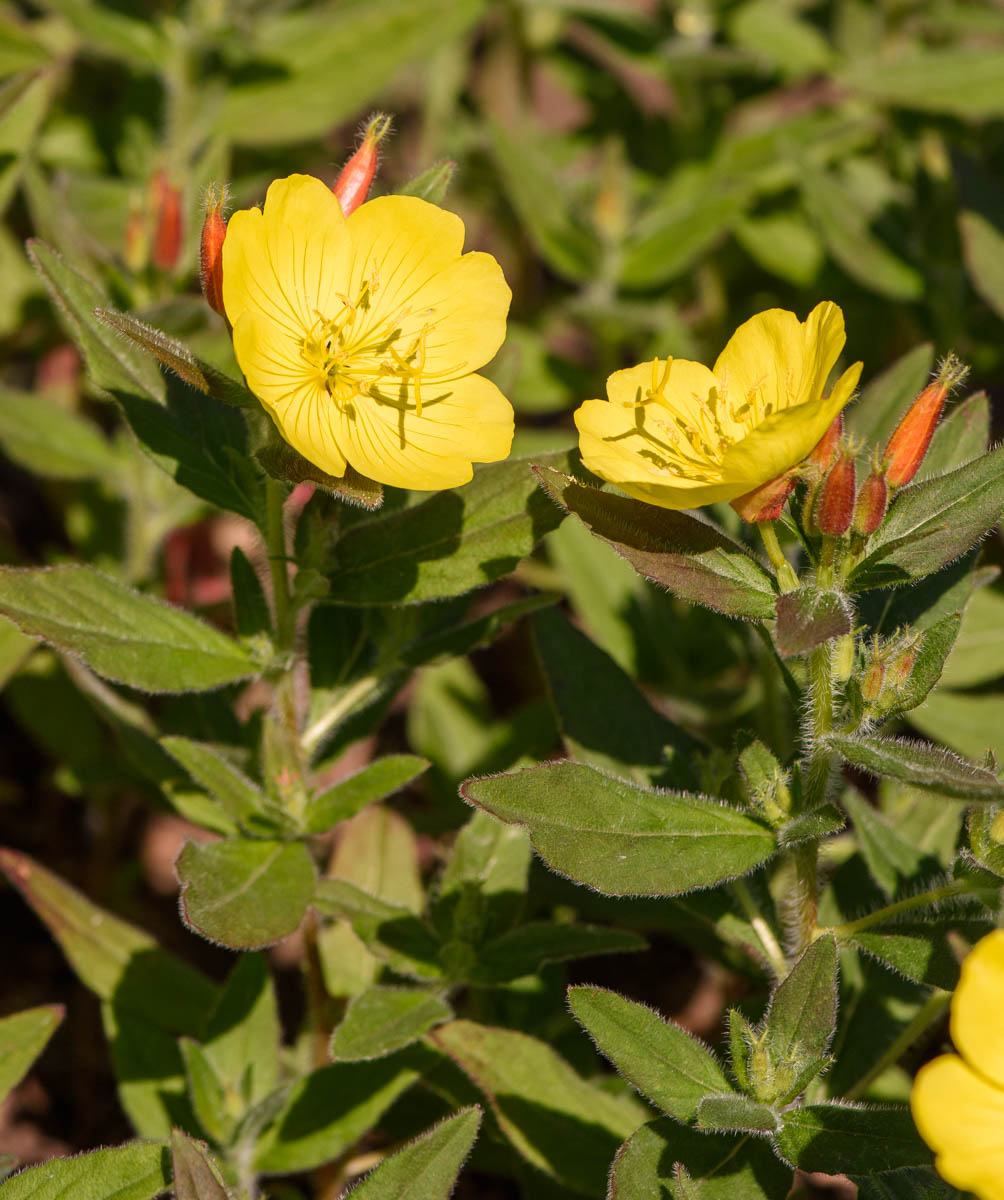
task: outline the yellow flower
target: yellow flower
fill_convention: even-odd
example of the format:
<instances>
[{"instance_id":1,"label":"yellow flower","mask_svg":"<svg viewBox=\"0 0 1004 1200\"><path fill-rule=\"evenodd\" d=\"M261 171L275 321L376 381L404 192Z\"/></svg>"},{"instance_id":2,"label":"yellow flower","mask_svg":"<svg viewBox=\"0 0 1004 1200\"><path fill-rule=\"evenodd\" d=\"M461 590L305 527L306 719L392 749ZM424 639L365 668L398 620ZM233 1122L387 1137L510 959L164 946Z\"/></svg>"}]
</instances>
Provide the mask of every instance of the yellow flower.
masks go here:
<instances>
[{"instance_id":1,"label":"yellow flower","mask_svg":"<svg viewBox=\"0 0 1004 1200\"><path fill-rule=\"evenodd\" d=\"M923 1138L936 1152L936 1165L940 1174L955 1187L971 1191L982 1200L1004 1200L1004 994L1004 930L996 930L981 939L963 963L960 980L952 1000L950 1025L953 1042L961 1055L945 1054L923 1066L916 1077L911 1097L912 1115Z\"/></svg>"},{"instance_id":2,"label":"yellow flower","mask_svg":"<svg viewBox=\"0 0 1004 1200\"><path fill-rule=\"evenodd\" d=\"M711 371L697 362L679 359L656 360L613 373L607 381L608 401L588 400L575 413L583 461L589 469L636 498L670 509L687 509L742 496L778 476L808 456L852 394L862 368L859 362L844 372L827 396L823 388L846 340L840 307L827 301L817 306L803 324L790 312L773 308L750 319L734 333Z\"/></svg>"},{"instance_id":3,"label":"yellow flower","mask_svg":"<svg viewBox=\"0 0 1004 1200\"><path fill-rule=\"evenodd\" d=\"M319 180L302 174L272 182L263 208L239 211L230 218L223 249L223 300L233 331L235 354L249 386L270 413L283 437L302 455L333 476L343 476L347 463L364 476L392 486L430 490L452 487L470 480L473 461L488 462L507 457L513 433L513 408L495 385L473 372L491 359L503 341L510 293L496 260L486 253L462 253L464 226L458 217L415 197L388 196L363 204L346 219L334 194Z\"/></svg>"}]
</instances>

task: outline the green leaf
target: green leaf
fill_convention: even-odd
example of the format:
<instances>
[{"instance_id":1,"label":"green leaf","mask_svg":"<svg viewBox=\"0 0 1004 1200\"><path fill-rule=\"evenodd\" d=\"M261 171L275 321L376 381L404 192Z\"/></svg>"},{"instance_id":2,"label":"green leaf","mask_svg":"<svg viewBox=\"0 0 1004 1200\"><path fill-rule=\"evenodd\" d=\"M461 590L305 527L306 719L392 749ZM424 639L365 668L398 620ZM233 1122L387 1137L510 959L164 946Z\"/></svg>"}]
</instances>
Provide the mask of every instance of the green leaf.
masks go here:
<instances>
[{"instance_id":1,"label":"green leaf","mask_svg":"<svg viewBox=\"0 0 1004 1200\"><path fill-rule=\"evenodd\" d=\"M231 584L237 634L243 638L252 638L262 635L267 635L271 632L272 622L264 588L257 572L241 548L236 545L231 552L230 563Z\"/></svg>"},{"instance_id":2,"label":"green leaf","mask_svg":"<svg viewBox=\"0 0 1004 1200\"><path fill-rule=\"evenodd\" d=\"M787 657L805 654L819 645L850 632L852 623L850 605L843 595L836 592L820 591L813 587L807 586L778 596L776 603L776 640L782 656Z\"/></svg>"},{"instance_id":3,"label":"green leaf","mask_svg":"<svg viewBox=\"0 0 1004 1200\"><path fill-rule=\"evenodd\" d=\"M416 196L433 204L442 205L457 169L456 161L445 159L434 164L414 177L398 188L395 194L400 195Z\"/></svg>"},{"instance_id":4,"label":"green leaf","mask_svg":"<svg viewBox=\"0 0 1004 1200\"><path fill-rule=\"evenodd\" d=\"M925 875L925 867L937 866L937 861L914 847L899 835L895 827L852 788L847 788L840 799L854 824L855 838L872 876L888 897L892 899L904 885Z\"/></svg>"},{"instance_id":5,"label":"green leaf","mask_svg":"<svg viewBox=\"0 0 1004 1200\"><path fill-rule=\"evenodd\" d=\"M941 686L951 688L965 688L988 682L1004 674L1004 593L983 587L974 594L966 607L960 630L952 648L941 677Z\"/></svg>"},{"instance_id":6,"label":"green leaf","mask_svg":"<svg viewBox=\"0 0 1004 1200\"><path fill-rule=\"evenodd\" d=\"M961 613L953 613L940 620L925 631L916 652L915 660L908 679L888 695L882 697L882 714L885 719L896 713L910 712L924 701L942 678L943 668L956 640L962 621Z\"/></svg>"},{"instance_id":7,"label":"green leaf","mask_svg":"<svg viewBox=\"0 0 1004 1200\"><path fill-rule=\"evenodd\" d=\"M709 1094L730 1093L732 1088L719 1063L705 1046L679 1026L665 1020L653 1010L608 990L596 987L576 986L568 990L569 1005L573 1014L594 1040L598 1048L638 1090L666 1113L683 1122L694 1122L702 1099Z\"/></svg>"},{"instance_id":8,"label":"green leaf","mask_svg":"<svg viewBox=\"0 0 1004 1200\"><path fill-rule=\"evenodd\" d=\"M747 216L738 221L735 228L736 239L760 266L783 279L801 288L811 286L817 278L825 256L825 251L820 239L799 208L792 208L786 211L773 212L760 216Z\"/></svg>"},{"instance_id":9,"label":"green leaf","mask_svg":"<svg viewBox=\"0 0 1004 1200\"><path fill-rule=\"evenodd\" d=\"M246 828L274 831L274 824L263 816L267 801L264 792L235 766L210 746L182 737L165 737L160 740L160 745L185 768L189 775L209 793L232 819Z\"/></svg>"},{"instance_id":10,"label":"green leaf","mask_svg":"<svg viewBox=\"0 0 1004 1200\"><path fill-rule=\"evenodd\" d=\"M591 488L545 465L534 468L548 494L561 506L578 517L596 536L607 542L643 575L689 601L703 604L727 615L750 618L768 618L774 615L775 593L772 578L741 545L729 538L707 520L682 512L672 511Z\"/></svg>"},{"instance_id":11,"label":"green leaf","mask_svg":"<svg viewBox=\"0 0 1004 1200\"><path fill-rule=\"evenodd\" d=\"M608 1200L636 1200L647 1196L679 1200L776 1200L788 1194L792 1184L792 1170L781 1163L763 1139L704 1132L682 1126L670 1118L663 1118L640 1128L621 1148L612 1167ZM681 1164L685 1171L677 1173L675 1164Z\"/></svg>"},{"instance_id":12,"label":"green leaf","mask_svg":"<svg viewBox=\"0 0 1004 1200\"><path fill-rule=\"evenodd\" d=\"M202 1129L214 1143L224 1145L228 1142L235 1124L234 1111L228 1111L227 1095L222 1082L219 1078L212 1063L199 1043L189 1038L183 1038L178 1041L184 1064L188 1096Z\"/></svg>"},{"instance_id":13,"label":"green leaf","mask_svg":"<svg viewBox=\"0 0 1004 1200\"><path fill-rule=\"evenodd\" d=\"M946 475L909 486L897 495L884 522L868 542L868 554L851 572L848 583L852 591L900 583L929 574L963 554L1000 520L1004 510L1004 446Z\"/></svg>"},{"instance_id":14,"label":"green leaf","mask_svg":"<svg viewBox=\"0 0 1004 1200\"><path fill-rule=\"evenodd\" d=\"M511 927L524 903L532 850L526 831L520 827L507 825L477 809L457 836L449 859L441 877L434 915L437 922L439 910L461 903L468 890L473 890L483 903L479 912L479 932L486 937L497 935Z\"/></svg>"},{"instance_id":15,"label":"green leaf","mask_svg":"<svg viewBox=\"0 0 1004 1200\"><path fill-rule=\"evenodd\" d=\"M334 1032L331 1042L331 1057L337 1061L349 1061L382 1057L411 1044L435 1026L450 1019L453 1014L449 1005L438 996L426 990L388 987L373 987L350 1000L343 1019Z\"/></svg>"},{"instance_id":16,"label":"green leaf","mask_svg":"<svg viewBox=\"0 0 1004 1200\"><path fill-rule=\"evenodd\" d=\"M963 252L967 270L974 287L980 296L999 317L1004 317L1004 234L980 213L969 211L959 212L958 220Z\"/></svg>"},{"instance_id":17,"label":"green leaf","mask_svg":"<svg viewBox=\"0 0 1004 1200\"><path fill-rule=\"evenodd\" d=\"M981 906L976 914L971 900L969 906L932 906L925 916L921 909L905 918L872 925L868 929L841 937L842 945L854 945L902 975L928 987L954 990L959 978L958 939L963 938L973 944L992 930L995 925Z\"/></svg>"},{"instance_id":18,"label":"green leaf","mask_svg":"<svg viewBox=\"0 0 1004 1200\"><path fill-rule=\"evenodd\" d=\"M655 710L624 671L559 611L544 611L533 620L537 649L544 672L549 695L568 755L578 761L646 785L695 784L690 763L700 743Z\"/></svg>"},{"instance_id":19,"label":"green leaf","mask_svg":"<svg viewBox=\"0 0 1004 1200\"><path fill-rule=\"evenodd\" d=\"M209 1018L205 1033L204 1050L225 1088L233 1092L248 1106L260 1102L276 1088L279 1076L279 1047L281 1035L275 992L265 956L257 954L242 954L222 988L219 1000Z\"/></svg>"},{"instance_id":20,"label":"green leaf","mask_svg":"<svg viewBox=\"0 0 1004 1200\"><path fill-rule=\"evenodd\" d=\"M835 938L830 934L824 934L812 942L773 994L765 1023L767 1048L775 1064L790 1064L797 1071L824 1055L835 1027L837 1010L837 955Z\"/></svg>"},{"instance_id":21,"label":"green leaf","mask_svg":"<svg viewBox=\"0 0 1004 1200\"><path fill-rule=\"evenodd\" d=\"M910 712L909 720L920 732L945 743L971 759L983 758L990 749L1000 760L1004 760L1004 698L998 693L968 695L939 690L927 698L923 706Z\"/></svg>"},{"instance_id":22,"label":"green leaf","mask_svg":"<svg viewBox=\"0 0 1004 1200\"><path fill-rule=\"evenodd\" d=\"M908 1109L875 1106L859 1107L846 1104L810 1105L785 1113L783 1128L776 1136L777 1149L788 1161L804 1170L870 1174L933 1163L933 1155L917 1133Z\"/></svg>"},{"instance_id":23,"label":"green leaf","mask_svg":"<svg viewBox=\"0 0 1004 1200\"><path fill-rule=\"evenodd\" d=\"M489 125L491 145L502 185L536 251L551 268L566 278L577 281L585 279L595 273L600 259L600 245L594 232L583 223L580 217L581 209L556 175L552 158L540 144L540 133L528 128L513 136L497 121Z\"/></svg>"},{"instance_id":24,"label":"green leaf","mask_svg":"<svg viewBox=\"0 0 1004 1200\"><path fill-rule=\"evenodd\" d=\"M647 944L643 938L630 932L580 924L553 924L545 922L530 922L484 943L478 948L476 965L467 973L468 980L474 984L493 985L511 981L534 973L547 963L614 953L645 950Z\"/></svg>"},{"instance_id":25,"label":"green leaf","mask_svg":"<svg viewBox=\"0 0 1004 1200\"><path fill-rule=\"evenodd\" d=\"M727 24L731 41L770 63L789 78L828 72L835 56L826 35L786 5L769 0L747 0L734 13Z\"/></svg>"},{"instance_id":26,"label":"green leaf","mask_svg":"<svg viewBox=\"0 0 1004 1200\"><path fill-rule=\"evenodd\" d=\"M383 488L381 484L360 474L348 464L342 476L332 476L295 450L279 433L271 417L261 409L247 414L254 431L253 456L266 473L274 479L294 485L306 482L314 484L323 491L356 507L372 511L379 508L383 502Z\"/></svg>"},{"instance_id":27,"label":"green leaf","mask_svg":"<svg viewBox=\"0 0 1004 1200\"><path fill-rule=\"evenodd\" d=\"M390 1058L371 1062L339 1063L313 1071L293 1085L274 1121L256 1142L255 1169L264 1174L287 1174L310 1170L338 1156L376 1125L385 1111L418 1077L417 1072L396 1059Z\"/></svg>"},{"instance_id":28,"label":"green leaf","mask_svg":"<svg viewBox=\"0 0 1004 1200\"><path fill-rule=\"evenodd\" d=\"M745 873L774 854L775 840L770 830L747 815L716 802L689 795L645 789L605 775L585 765L564 762L548 764L503 775L466 781L460 790L464 798L505 821L527 825L536 850L553 869L609 895L675 895Z\"/></svg>"},{"instance_id":29,"label":"green leaf","mask_svg":"<svg viewBox=\"0 0 1004 1200\"><path fill-rule=\"evenodd\" d=\"M990 440L990 409L989 400L985 392L976 392L955 407L936 427L927 452L915 478L919 482L952 471L986 454Z\"/></svg>"},{"instance_id":30,"label":"green leaf","mask_svg":"<svg viewBox=\"0 0 1004 1200\"><path fill-rule=\"evenodd\" d=\"M315 141L360 111L385 88L400 68L409 62L422 63L441 45L461 36L481 14L480 0L351 0L333 7L309 8L294 12L267 12L254 22L252 47L261 66L228 86L216 123L216 131L242 146L280 146L293 141Z\"/></svg>"},{"instance_id":31,"label":"green leaf","mask_svg":"<svg viewBox=\"0 0 1004 1200\"><path fill-rule=\"evenodd\" d=\"M179 1039L159 1025L119 1001L117 995L111 1000L103 1001L101 1007L102 1023L116 1080L119 1103L138 1134L145 1137L168 1138L172 1127L198 1128L198 1122L190 1101ZM150 981L156 987L157 979Z\"/></svg>"},{"instance_id":32,"label":"green leaf","mask_svg":"<svg viewBox=\"0 0 1004 1200\"><path fill-rule=\"evenodd\" d=\"M188 840L175 865L181 885L180 903L183 920L190 928L206 937L235 949L252 949L272 944L298 928L313 894L316 872L310 854L302 844L240 839L202 844Z\"/></svg>"},{"instance_id":33,"label":"green leaf","mask_svg":"<svg viewBox=\"0 0 1004 1200\"><path fill-rule=\"evenodd\" d=\"M15 674L37 646L37 641L23 634L14 623L4 617L0 617L0 689Z\"/></svg>"},{"instance_id":34,"label":"green leaf","mask_svg":"<svg viewBox=\"0 0 1004 1200\"><path fill-rule=\"evenodd\" d=\"M171 1132L171 1151L175 1200L228 1200L228 1191L224 1185L220 1171L208 1153L205 1146L191 1138L178 1128Z\"/></svg>"},{"instance_id":35,"label":"green leaf","mask_svg":"<svg viewBox=\"0 0 1004 1200\"><path fill-rule=\"evenodd\" d=\"M3 389L0 393L0 444L11 459L29 470L50 478L69 480L112 477L121 470L122 464L114 449L93 422L46 399L40 394Z\"/></svg>"},{"instance_id":36,"label":"green leaf","mask_svg":"<svg viewBox=\"0 0 1004 1200\"><path fill-rule=\"evenodd\" d=\"M707 1096L700 1103L697 1114L697 1127L702 1129L760 1133L775 1132L779 1126L778 1114L768 1105L758 1103L744 1096L730 1095L726 1096Z\"/></svg>"},{"instance_id":37,"label":"green leaf","mask_svg":"<svg viewBox=\"0 0 1004 1200\"><path fill-rule=\"evenodd\" d=\"M54 250L42 241L30 240L27 245L29 257L83 352L88 371L95 384L109 392L125 393L160 401L165 395L164 381L155 363L139 349L126 342L94 316L94 309L107 306L108 298L97 286L74 269Z\"/></svg>"},{"instance_id":38,"label":"green leaf","mask_svg":"<svg viewBox=\"0 0 1004 1200\"><path fill-rule=\"evenodd\" d=\"M831 735L828 743L849 762L876 775L887 775L916 786L968 801L990 801L1004 799L1004 787L989 769L964 761L948 750L923 743L872 736Z\"/></svg>"},{"instance_id":39,"label":"green leaf","mask_svg":"<svg viewBox=\"0 0 1004 1200\"><path fill-rule=\"evenodd\" d=\"M472 482L454 490L440 492L417 505L352 526L336 545L336 561L329 599L342 604L383 604L408 603L459 595L511 571L559 521L559 515L539 491L527 460L514 459L478 467ZM564 453L548 456L556 464L567 461Z\"/></svg>"},{"instance_id":40,"label":"green leaf","mask_svg":"<svg viewBox=\"0 0 1004 1200\"><path fill-rule=\"evenodd\" d=\"M144 20L115 9L112 5L93 3L88 0L47 0L47 10L60 13L83 39L88 50L101 57L108 57L119 60L133 70L139 65L156 69L162 68L168 52L168 42L160 25L151 20Z\"/></svg>"},{"instance_id":41,"label":"green leaf","mask_svg":"<svg viewBox=\"0 0 1004 1200\"><path fill-rule=\"evenodd\" d=\"M463 655L493 641L505 629L521 617L555 605L560 598L557 594L538 593L504 605L483 615L420 638L406 646L400 654L400 662L412 666L424 665L441 659Z\"/></svg>"},{"instance_id":42,"label":"green leaf","mask_svg":"<svg viewBox=\"0 0 1004 1200\"><path fill-rule=\"evenodd\" d=\"M354 816L369 804L382 799L418 778L430 765L428 760L412 755L390 755L372 762L354 774L332 785L310 801L304 820L304 830L309 833L324 833L338 823Z\"/></svg>"},{"instance_id":43,"label":"green leaf","mask_svg":"<svg viewBox=\"0 0 1004 1200\"><path fill-rule=\"evenodd\" d=\"M384 805L371 805L342 826L328 872L328 876L348 881L370 895L417 914L423 910L425 897L419 871L419 850L415 833L410 824L399 814Z\"/></svg>"},{"instance_id":44,"label":"green leaf","mask_svg":"<svg viewBox=\"0 0 1004 1200\"><path fill-rule=\"evenodd\" d=\"M870 215L857 196L834 171L819 170L805 157L800 161L799 180L806 209L814 221L831 254L851 278L881 295L897 301L915 301L923 295L924 281L920 272L897 256L869 230Z\"/></svg>"},{"instance_id":45,"label":"green leaf","mask_svg":"<svg viewBox=\"0 0 1004 1200\"><path fill-rule=\"evenodd\" d=\"M117 387L114 393L132 430L145 454L181 486L211 504L228 509L262 526L264 522L264 482L250 455L247 427L243 414L211 396L198 393L172 377L168 382L164 404Z\"/></svg>"},{"instance_id":46,"label":"green leaf","mask_svg":"<svg viewBox=\"0 0 1004 1200\"><path fill-rule=\"evenodd\" d=\"M604 1197L608 1167L619 1142L636 1128L643 1117L636 1102L625 1096L614 1096L582 1078L546 1044L522 1033L458 1020L442 1026L428 1035L428 1040L454 1060L484 1094L505 1136L525 1159L561 1183L590 1197Z\"/></svg>"},{"instance_id":47,"label":"green leaf","mask_svg":"<svg viewBox=\"0 0 1004 1200\"><path fill-rule=\"evenodd\" d=\"M934 361L934 349L930 343L919 345L902 356L872 381L863 391L860 398L847 412L848 429L854 436L863 440L868 447L882 448L908 407L929 381Z\"/></svg>"},{"instance_id":48,"label":"green leaf","mask_svg":"<svg viewBox=\"0 0 1004 1200\"><path fill-rule=\"evenodd\" d=\"M44 569L0 568L0 611L27 633L82 658L98 675L148 691L210 690L255 674L256 665L240 645L190 614L135 591L89 567L72 565Z\"/></svg>"},{"instance_id":49,"label":"green leaf","mask_svg":"<svg viewBox=\"0 0 1004 1200\"><path fill-rule=\"evenodd\" d=\"M160 948L151 936L88 901L84 896L25 855L9 849L0 849L0 868L60 944L74 972L87 987L103 999L110 999L157 1027L176 1033L199 1031L215 997L215 988L202 974Z\"/></svg>"},{"instance_id":50,"label":"green leaf","mask_svg":"<svg viewBox=\"0 0 1004 1200\"><path fill-rule=\"evenodd\" d=\"M37 1166L27 1168L2 1184L3 1200L50 1200L63 1196L79 1200L152 1200L170 1186L167 1148L162 1142L132 1142L113 1148L97 1150L71 1158L54 1158Z\"/></svg>"},{"instance_id":51,"label":"green leaf","mask_svg":"<svg viewBox=\"0 0 1004 1200\"><path fill-rule=\"evenodd\" d=\"M996 49L941 46L923 49L916 42L913 47L898 56L852 57L836 79L865 96L896 106L978 120L1004 115L1004 84L999 69L999 55Z\"/></svg>"},{"instance_id":52,"label":"green leaf","mask_svg":"<svg viewBox=\"0 0 1004 1200\"><path fill-rule=\"evenodd\" d=\"M382 1161L351 1193L355 1200L406 1200L419 1196L424 1200L448 1200L459 1172L476 1138L481 1119L481 1108L474 1106L461 1110L410 1142L400 1150Z\"/></svg>"},{"instance_id":53,"label":"green leaf","mask_svg":"<svg viewBox=\"0 0 1004 1200\"><path fill-rule=\"evenodd\" d=\"M0 1100L17 1085L38 1056L66 1014L63 1005L46 1005L22 1011L0 1019Z\"/></svg>"},{"instance_id":54,"label":"green leaf","mask_svg":"<svg viewBox=\"0 0 1004 1200\"><path fill-rule=\"evenodd\" d=\"M356 934L369 949L399 973L423 980L440 980L443 974L439 959L439 942L430 927L405 907L393 904L368 894L359 887L341 879L322 879L317 886L314 904L321 913L349 921Z\"/></svg>"}]
</instances>

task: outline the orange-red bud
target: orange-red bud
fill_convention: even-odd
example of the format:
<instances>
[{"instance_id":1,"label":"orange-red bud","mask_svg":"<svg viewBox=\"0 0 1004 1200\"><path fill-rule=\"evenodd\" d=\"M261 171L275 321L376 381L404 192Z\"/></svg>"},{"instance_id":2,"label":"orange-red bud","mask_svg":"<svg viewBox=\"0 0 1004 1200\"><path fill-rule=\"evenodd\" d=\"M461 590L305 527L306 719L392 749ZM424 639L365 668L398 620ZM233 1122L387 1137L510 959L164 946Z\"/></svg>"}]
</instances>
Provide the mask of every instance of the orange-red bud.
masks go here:
<instances>
[{"instance_id":1,"label":"orange-red bud","mask_svg":"<svg viewBox=\"0 0 1004 1200\"><path fill-rule=\"evenodd\" d=\"M807 462L811 467L815 467L820 475L828 469L834 460L844 432L844 420L842 410L836 416L808 458Z\"/></svg>"},{"instance_id":2,"label":"orange-red bud","mask_svg":"<svg viewBox=\"0 0 1004 1200\"><path fill-rule=\"evenodd\" d=\"M200 251L200 278L203 293L209 305L220 315L225 315L222 286L222 252L227 226L223 215L224 191L214 185L206 193L206 214L201 236Z\"/></svg>"},{"instance_id":3,"label":"orange-red bud","mask_svg":"<svg viewBox=\"0 0 1004 1200\"><path fill-rule=\"evenodd\" d=\"M778 519L788 498L796 483L795 472L789 471L730 502L734 510L747 522L753 523Z\"/></svg>"},{"instance_id":4,"label":"orange-red bud","mask_svg":"<svg viewBox=\"0 0 1004 1200\"><path fill-rule=\"evenodd\" d=\"M861 682L861 695L868 703L874 703L881 695L885 674L885 666L880 657L874 657L866 670Z\"/></svg>"},{"instance_id":5,"label":"orange-red bud","mask_svg":"<svg viewBox=\"0 0 1004 1200\"><path fill-rule=\"evenodd\" d=\"M165 172L160 169L153 178L153 205L156 221L152 257L153 264L159 270L168 271L174 268L179 259L182 239L182 197L180 189L170 182Z\"/></svg>"},{"instance_id":6,"label":"orange-red bud","mask_svg":"<svg viewBox=\"0 0 1004 1200\"><path fill-rule=\"evenodd\" d=\"M890 665L889 678L893 687L898 688L908 682L913 670L917 654L917 644L913 643L905 648L893 661Z\"/></svg>"},{"instance_id":7,"label":"orange-red bud","mask_svg":"<svg viewBox=\"0 0 1004 1200\"><path fill-rule=\"evenodd\" d=\"M843 449L823 481L815 500L813 515L816 526L822 534L832 536L844 536L850 527L855 507L855 456L847 449Z\"/></svg>"},{"instance_id":8,"label":"orange-red bud","mask_svg":"<svg viewBox=\"0 0 1004 1200\"><path fill-rule=\"evenodd\" d=\"M853 522L854 532L869 537L879 526L884 518L888 502L888 488L884 474L873 467L860 490L855 507Z\"/></svg>"},{"instance_id":9,"label":"orange-red bud","mask_svg":"<svg viewBox=\"0 0 1004 1200\"><path fill-rule=\"evenodd\" d=\"M950 390L963 380L968 371L954 355L949 355L943 363L935 380L923 390L900 421L888 442L883 453L886 478L890 487L899 488L910 482L922 463Z\"/></svg>"},{"instance_id":10,"label":"orange-red bud","mask_svg":"<svg viewBox=\"0 0 1004 1200\"><path fill-rule=\"evenodd\" d=\"M332 188L346 218L366 200L378 167L378 145L390 128L391 118L384 114L375 114L368 123L361 144L342 169Z\"/></svg>"}]
</instances>

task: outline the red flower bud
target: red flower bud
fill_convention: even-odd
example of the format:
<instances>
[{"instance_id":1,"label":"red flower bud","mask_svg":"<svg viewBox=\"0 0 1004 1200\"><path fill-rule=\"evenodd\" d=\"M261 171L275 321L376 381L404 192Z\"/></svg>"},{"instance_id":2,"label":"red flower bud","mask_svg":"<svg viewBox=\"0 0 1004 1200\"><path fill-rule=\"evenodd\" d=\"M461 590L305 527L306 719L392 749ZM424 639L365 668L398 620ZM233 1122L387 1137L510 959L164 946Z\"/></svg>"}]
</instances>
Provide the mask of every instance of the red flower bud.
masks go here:
<instances>
[{"instance_id":1,"label":"red flower bud","mask_svg":"<svg viewBox=\"0 0 1004 1200\"><path fill-rule=\"evenodd\" d=\"M816 468L821 476L830 467L835 457L844 432L844 426L843 411L836 416L806 461L811 466Z\"/></svg>"},{"instance_id":2,"label":"red flower bud","mask_svg":"<svg viewBox=\"0 0 1004 1200\"><path fill-rule=\"evenodd\" d=\"M917 645L916 641L906 647L890 664L889 675L890 682L894 688L900 688L908 682L912 674L917 654Z\"/></svg>"},{"instance_id":3,"label":"red flower bud","mask_svg":"<svg viewBox=\"0 0 1004 1200\"><path fill-rule=\"evenodd\" d=\"M874 703L881 695L885 674L885 667L880 657L874 657L864 674L861 683L861 695L868 703Z\"/></svg>"},{"instance_id":4,"label":"red flower bud","mask_svg":"<svg viewBox=\"0 0 1004 1200\"><path fill-rule=\"evenodd\" d=\"M152 257L153 264L158 270L171 271L177 263L180 255L182 236L182 198L180 189L171 183L164 171L160 169L153 178L153 207L156 221Z\"/></svg>"},{"instance_id":5,"label":"red flower bud","mask_svg":"<svg viewBox=\"0 0 1004 1200\"><path fill-rule=\"evenodd\" d=\"M816 498L813 513L815 524L823 535L843 536L850 528L855 506L855 466L854 455L845 448L840 453L822 483Z\"/></svg>"},{"instance_id":6,"label":"red flower bud","mask_svg":"<svg viewBox=\"0 0 1004 1200\"><path fill-rule=\"evenodd\" d=\"M795 472L789 471L730 502L734 510L747 522L753 523L777 519L796 483Z\"/></svg>"},{"instance_id":7,"label":"red flower bud","mask_svg":"<svg viewBox=\"0 0 1004 1200\"><path fill-rule=\"evenodd\" d=\"M911 481L922 463L944 406L945 400L951 389L963 380L969 370L951 353L944 361L935 380L923 390L900 421L885 447L883 459L887 481L890 487L899 488Z\"/></svg>"},{"instance_id":8,"label":"red flower bud","mask_svg":"<svg viewBox=\"0 0 1004 1200\"><path fill-rule=\"evenodd\" d=\"M888 502L888 488L883 472L874 467L866 479L858 495L854 513L853 526L855 532L864 536L870 536L879 526L884 518Z\"/></svg>"},{"instance_id":9,"label":"red flower bud","mask_svg":"<svg viewBox=\"0 0 1004 1200\"><path fill-rule=\"evenodd\" d=\"M366 200L378 166L378 145L390 128L391 118L384 114L376 114L369 121L361 144L342 169L332 188L346 218Z\"/></svg>"},{"instance_id":10,"label":"red flower bud","mask_svg":"<svg viewBox=\"0 0 1004 1200\"><path fill-rule=\"evenodd\" d=\"M200 243L200 276L202 291L209 305L218 313L225 316L222 285L222 252L227 226L222 212L225 196L223 188L213 185L207 191L205 200L206 212Z\"/></svg>"}]
</instances>

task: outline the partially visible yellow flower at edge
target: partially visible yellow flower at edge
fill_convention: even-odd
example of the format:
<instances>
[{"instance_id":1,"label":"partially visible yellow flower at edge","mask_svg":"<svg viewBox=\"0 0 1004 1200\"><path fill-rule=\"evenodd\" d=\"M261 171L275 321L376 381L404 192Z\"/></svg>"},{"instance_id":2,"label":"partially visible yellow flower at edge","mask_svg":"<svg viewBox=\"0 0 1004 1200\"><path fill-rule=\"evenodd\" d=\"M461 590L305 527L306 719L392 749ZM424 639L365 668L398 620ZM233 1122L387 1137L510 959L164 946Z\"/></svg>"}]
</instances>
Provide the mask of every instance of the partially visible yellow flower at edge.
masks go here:
<instances>
[{"instance_id":1,"label":"partially visible yellow flower at edge","mask_svg":"<svg viewBox=\"0 0 1004 1200\"><path fill-rule=\"evenodd\" d=\"M614 373L607 381L608 401L588 400L575 413L583 462L592 471L634 497L669 509L687 509L740 497L774 479L807 457L852 395L860 374L861 362L846 369L828 394L823 394L827 379L845 343L843 316L838 305L824 301L801 324L792 312L772 308L740 325L711 369L684 359L659 359Z\"/></svg>"},{"instance_id":2,"label":"partially visible yellow flower at edge","mask_svg":"<svg viewBox=\"0 0 1004 1200\"><path fill-rule=\"evenodd\" d=\"M911 1109L919 1132L936 1153L936 1166L943 1178L956 1187L974 1192L981 1200L1004 1200L1004 976L1004 930L996 930L981 939L962 964L960 980L951 1002L951 1035L959 1054L945 1054L924 1065L917 1075L911 1096Z\"/></svg>"},{"instance_id":3,"label":"partially visible yellow flower at edge","mask_svg":"<svg viewBox=\"0 0 1004 1200\"><path fill-rule=\"evenodd\" d=\"M249 387L270 413L286 442L327 473L340 477L349 465L361 474L385 484L424 491L452 487L470 480L473 462L491 462L507 457L513 434L513 409L495 385L474 372L492 358L503 341L511 294L496 259L485 253L462 253L465 226L457 216L415 197L391 196L368 201L345 219L336 196L317 178L297 174L271 183L263 209L240 210L230 218L223 249L223 301L233 332L235 355Z\"/></svg>"}]
</instances>

